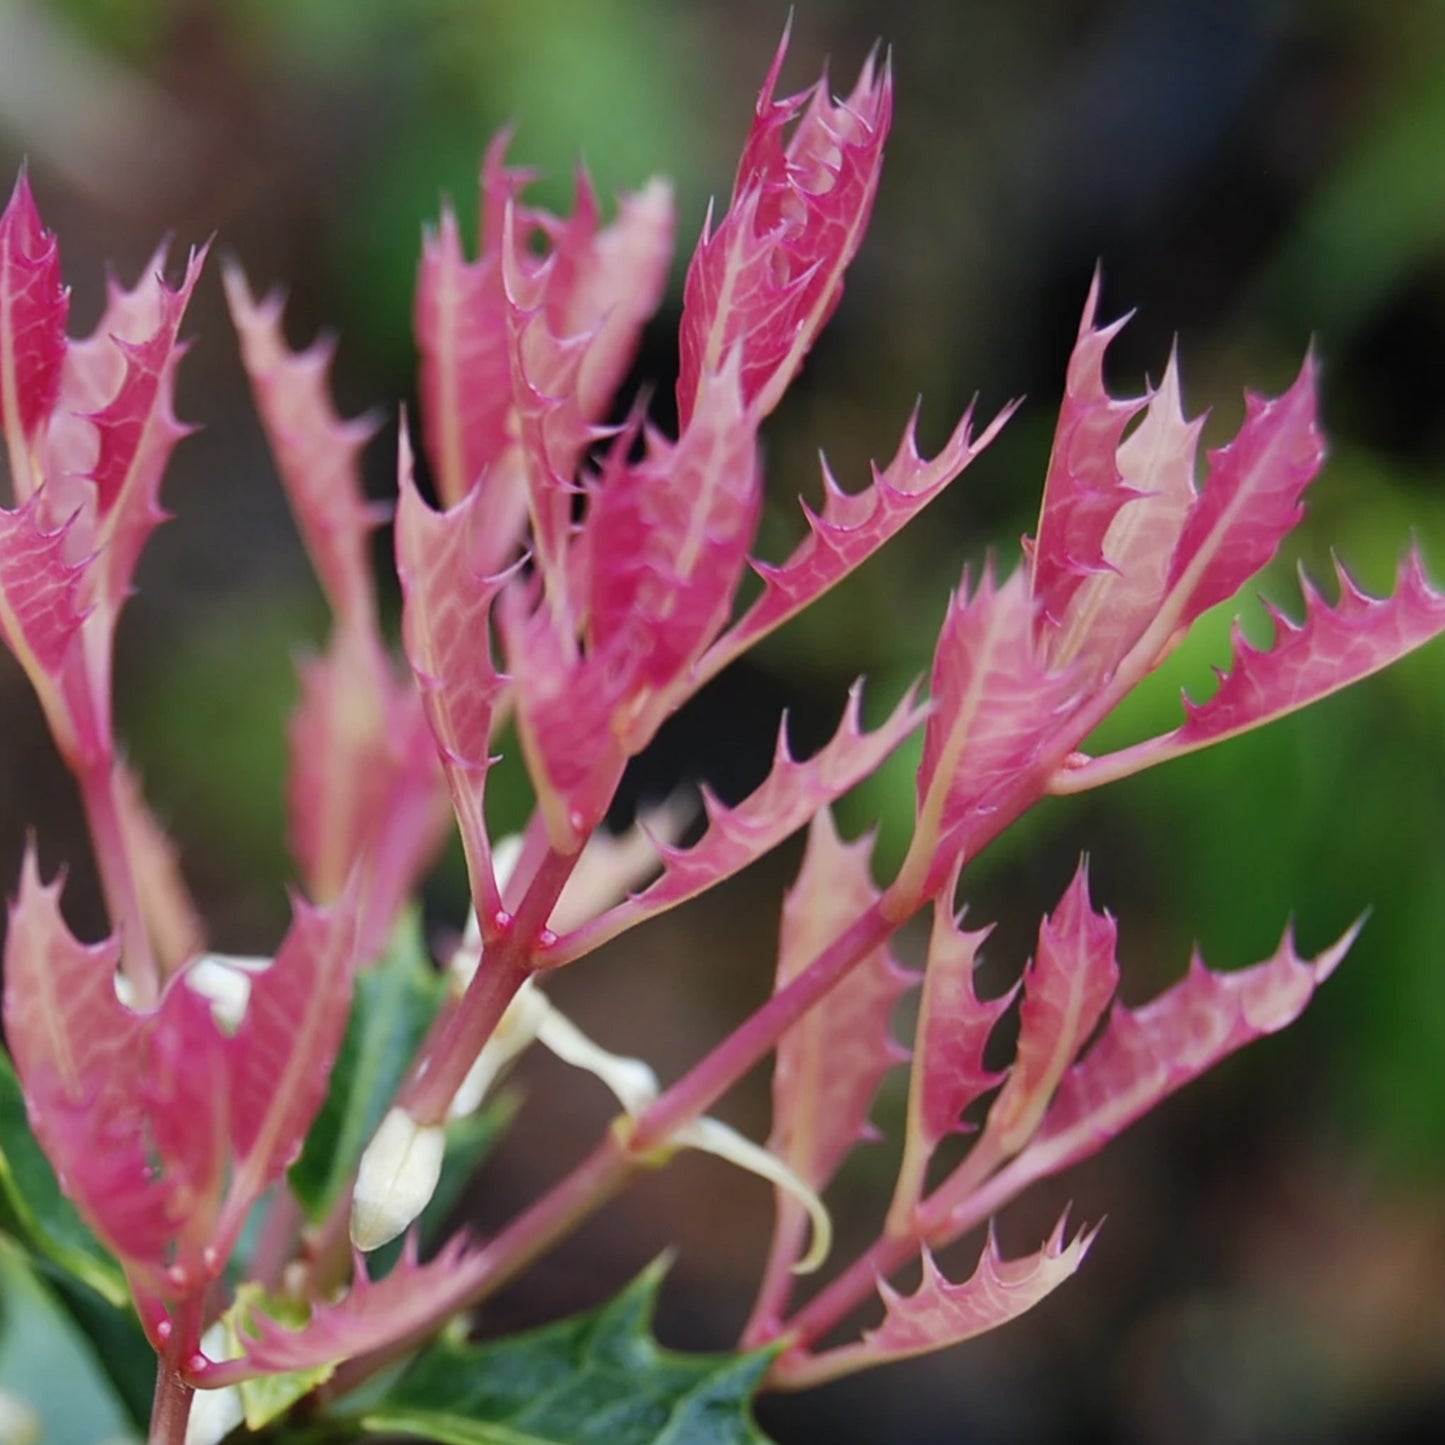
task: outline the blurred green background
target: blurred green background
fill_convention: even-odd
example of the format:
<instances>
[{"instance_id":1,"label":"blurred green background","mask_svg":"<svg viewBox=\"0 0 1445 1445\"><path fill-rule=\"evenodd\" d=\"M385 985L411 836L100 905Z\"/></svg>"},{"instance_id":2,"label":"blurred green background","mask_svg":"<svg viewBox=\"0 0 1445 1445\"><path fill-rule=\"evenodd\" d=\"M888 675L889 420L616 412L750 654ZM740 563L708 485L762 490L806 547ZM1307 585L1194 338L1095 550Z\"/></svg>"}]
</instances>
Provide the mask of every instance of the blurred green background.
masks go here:
<instances>
[{"instance_id":1,"label":"blurred green background","mask_svg":"<svg viewBox=\"0 0 1445 1445\"><path fill-rule=\"evenodd\" d=\"M797 494L816 496L820 446L848 488L891 452L918 393L925 449L938 444L975 392L986 415L1023 392L1030 399L1003 436L911 534L674 723L630 778L620 810L699 776L736 798L763 774L781 706L803 747L827 734L849 679L866 671L880 707L925 667L949 588L991 549L1011 567L1019 534L1032 529L1063 371L1092 269L1103 263L1105 315L1138 309L1109 358L1118 388L1157 376L1177 335L1189 410L1211 409L1214 442L1238 426L1241 387L1281 388L1312 342L1322 358L1330 460L1302 528L1262 590L1297 613L1296 560L1325 577L1332 547L1366 586L1383 589L1412 533L1445 578L1445 5L1331 0L1028 0L1015 4L810 0L796 8L786 82L806 85L827 58L841 89L880 36L896 67L896 118L874 222L837 317L767 436L769 556L798 535ZM1121 917L1127 997L1137 1003L1181 972L1192 939L1222 967L1264 957L1291 916L1310 951L1372 907L1361 943L1302 1023L1206 1080L1002 1226L1007 1248L1034 1248L1064 1201L1106 1226L1080 1278L1022 1323L965 1349L763 1409L783 1442L1300 1442L1408 1439L1445 1415L1445 645L1301 717L1097 795L1046 806L969 874L970 917L1000 921L989 956L1006 975L1087 847L1096 898ZM27 158L43 215L59 233L79 326L99 315L104 262L129 282L165 233L177 250L213 234L259 285L288 286L293 340L335 327L342 409L378 408L387 421L370 460L376 495L389 491L398 403L415 404L409 311L420 227L447 193L473 221L477 160L498 125L517 124L512 156L547 173L538 194L563 205L579 156L607 194L664 172L677 182L681 260L628 392L649 379L667 415L683 264L710 196L725 197L752 101L788 12L783 3L640 0L0 0L0 176ZM205 429L180 449L164 495L178 518L154 539L122 633L122 728L224 950L263 949L284 917L284 719L295 695L293 659L324 636L324 621L249 407L213 264L193 306L179 410ZM628 1198L488 1315L498 1329L596 1300L672 1238L683 1244L663 1338L717 1347L736 1335L766 1240L767 1192L707 1162L686 1161ZM762 996L791 853L558 983L557 994L605 1041L677 1072ZM13 879L27 827L47 864L72 863L71 916L94 936L103 928L74 798L19 674L0 662L0 878ZM567 1165L608 1114L588 1088L541 1064L517 1133L476 1201L485 1228ZM1117 741L1172 727L1181 685L1201 692L1227 654L1228 615L1215 615L1110 726ZM904 758L848 809L853 829L882 816L884 865L902 843L912 784ZM886 1147L845 1176L843 1238L863 1239L891 1181ZM766 1133L766 1078L754 1079L728 1109L738 1124ZM429 897L435 918L454 925L464 907L454 862ZM499 824L521 808L516 786L498 793ZM956 1276L971 1268L977 1241L945 1261ZM878 1114L897 1123L900 1089Z\"/></svg>"}]
</instances>

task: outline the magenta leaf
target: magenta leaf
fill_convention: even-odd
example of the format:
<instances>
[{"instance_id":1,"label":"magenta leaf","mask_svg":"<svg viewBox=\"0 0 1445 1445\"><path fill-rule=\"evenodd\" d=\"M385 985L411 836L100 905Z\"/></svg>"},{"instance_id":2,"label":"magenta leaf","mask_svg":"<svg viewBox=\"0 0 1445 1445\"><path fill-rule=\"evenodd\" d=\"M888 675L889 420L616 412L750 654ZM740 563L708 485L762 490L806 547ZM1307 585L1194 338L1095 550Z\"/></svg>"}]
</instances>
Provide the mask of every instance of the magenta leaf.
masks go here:
<instances>
[{"instance_id":1,"label":"magenta leaf","mask_svg":"<svg viewBox=\"0 0 1445 1445\"><path fill-rule=\"evenodd\" d=\"M1331 608L1302 573L1305 619L1295 624L1278 609L1270 608L1276 631L1272 646L1256 649L1235 625L1232 663L1213 696L1203 704L1186 703L1188 719L1166 742L1177 753L1249 730L1305 706L1370 675L1445 632L1445 596L1430 586L1417 552L1412 551L1401 564L1393 594L1379 599L1363 592L1337 563L1339 602Z\"/></svg>"},{"instance_id":2,"label":"magenta leaf","mask_svg":"<svg viewBox=\"0 0 1445 1445\"><path fill-rule=\"evenodd\" d=\"M82 585L86 566L67 561L73 522L48 531L43 521L43 494L35 494L14 512L0 507L0 636L24 669L53 723L62 715L60 699L61 674L71 642L84 620Z\"/></svg>"},{"instance_id":3,"label":"magenta leaf","mask_svg":"<svg viewBox=\"0 0 1445 1445\"><path fill-rule=\"evenodd\" d=\"M142 1016L124 1006L116 990L117 941L85 946L74 940L59 911L60 880L42 885L32 851L25 858L18 897L12 907L5 953L5 1026L35 1131L65 1189L97 1232L121 1258L136 1283L163 1296L188 1288L210 1236L224 1174L226 1101L224 1078L226 1042L212 1021L209 1007L179 980L171 985L156 1012Z\"/></svg>"},{"instance_id":4,"label":"magenta leaf","mask_svg":"<svg viewBox=\"0 0 1445 1445\"><path fill-rule=\"evenodd\" d=\"M1430 585L1417 552L1412 550L1401 563L1393 594L1377 598L1362 591L1337 562L1339 601L1330 607L1307 577L1300 575L1306 613L1298 624L1276 607L1267 606L1276 632L1270 647L1256 648L1235 623L1232 663L1212 697L1198 705L1185 696L1186 721L1174 731L1097 758L1082 759L1056 776L1050 790L1061 793L1081 791L1255 728L1300 709L1374 673L1445 632L1445 596Z\"/></svg>"},{"instance_id":5,"label":"magenta leaf","mask_svg":"<svg viewBox=\"0 0 1445 1445\"><path fill-rule=\"evenodd\" d=\"M1068 606L1046 626L1045 651L1055 666L1080 657L1091 675L1105 676L1119 663L1155 618L1166 591L1172 554L1185 518L1196 497L1195 463L1202 418L1187 422L1182 412L1177 365L1172 354L1159 387L1149 399L1141 423L1118 447L1115 457L1125 499L1114 513L1100 542L1102 562L1071 585Z\"/></svg>"},{"instance_id":6,"label":"magenta leaf","mask_svg":"<svg viewBox=\"0 0 1445 1445\"><path fill-rule=\"evenodd\" d=\"M1186 624L1215 604L1230 597L1273 558L1281 541L1303 517L1301 497L1323 460L1323 445L1316 428L1315 361L1308 356L1295 383L1276 400L1246 393L1246 417L1240 431L1229 445L1209 453L1206 484L1189 511L1172 558L1169 585L1180 624Z\"/></svg>"},{"instance_id":7,"label":"magenta leaf","mask_svg":"<svg viewBox=\"0 0 1445 1445\"><path fill-rule=\"evenodd\" d=\"M1110 914L1094 912L1089 900L1086 861L1081 861L1074 878L1054 912L1041 921L1035 958L1025 970L1016 1059L1002 1090L989 1112L987 1131L1006 1155L1026 1145L1042 1118L1060 1080L1088 1040L1113 997L1120 976L1116 957L1117 927Z\"/></svg>"},{"instance_id":8,"label":"magenta leaf","mask_svg":"<svg viewBox=\"0 0 1445 1445\"><path fill-rule=\"evenodd\" d=\"M24 504L40 485L39 444L47 422L58 401L67 342L68 291L62 283L57 240L43 225L23 169L4 212L0 214L0 427L7 441L15 503Z\"/></svg>"},{"instance_id":9,"label":"magenta leaf","mask_svg":"<svg viewBox=\"0 0 1445 1445\"><path fill-rule=\"evenodd\" d=\"M125 363L117 388L102 407L86 415L99 434L98 454L91 473L96 495L94 595L103 616L112 624L128 594L138 558L152 530L165 517L158 500L163 473L175 444L190 430L176 420L173 405L176 371L185 349L177 340L180 323L205 260L205 248L192 252L179 286L171 287L158 273L137 288L131 314L149 311L150 325L134 335L112 334L110 341Z\"/></svg>"},{"instance_id":10,"label":"magenta leaf","mask_svg":"<svg viewBox=\"0 0 1445 1445\"><path fill-rule=\"evenodd\" d=\"M820 514L804 506L809 533L782 564L751 562L764 584L764 592L706 653L699 665L700 675L709 677L824 594L875 553L957 477L995 437L1013 411L1012 405L1000 412L976 439L972 436L973 408L967 411L942 449L928 462L919 455L916 442L917 412L911 417L892 461L881 471L874 465L871 485L854 494L841 491L825 461L823 465L824 501Z\"/></svg>"},{"instance_id":11,"label":"magenta leaf","mask_svg":"<svg viewBox=\"0 0 1445 1445\"><path fill-rule=\"evenodd\" d=\"M453 506L462 500L510 446L506 425L511 406L510 366L500 269L495 253L471 263L465 258L456 217L447 206L436 232L425 237L416 290L414 324L420 359L419 379L425 444L444 506ZM495 206L498 224L506 195L522 182L522 174L502 167L503 136L490 147L485 164L483 194L488 208ZM504 552L490 559L492 571L505 562ZM515 532L508 540L508 551L518 541Z\"/></svg>"},{"instance_id":12,"label":"magenta leaf","mask_svg":"<svg viewBox=\"0 0 1445 1445\"><path fill-rule=\"evenodd\" d=\"M860 1140L878 1137L868 1118L876 1092L888 1071L908 1056L891 1034L890 1021L894 1006L913 978L897 965L886 945L871 952L848 976L784 1035L778 1046L772 1084L773 1126L766 1147L816 1192L825 1188L846 1156ZM813 819L801 870L784 903L775 989L781 991L880 896L870 871L871 836L846 844L837 835L829 808L824 807ZM808 1228L807 1210L793 1194L778 1188L776 1221L771 1252L750 1331L774 1321L784 1303L792 1267L802 1255Z\"/></svg>"},{"instance_id":13,"label":"magenta leaf","mask_svg":"<svg viewBox=\"0 0 1445 1445\"><path fill-rule=\"evenodd\" d=\"M1195 953L1185 978L1146 1005L1131 1010L1116 1003L1100 1038L1066 1074L1034 1139L1015 1162L1019 1172L1030 1178L1044 1177L1087 1157L1168 1096L1241 1047L1292 1022L1345 955L1358 932L1359 924L1313 961L1300 959L1288 933L1271 959L1237 972L1212 972Z\"/></svg>"},{"instance_id":14,"label":"magenta leaf","mask_svg":"<svg viewBox=\"0 0 1445 1445\"><path fill-rule=\"evenodd\" d=\"M1014 990L987 1001L978 996L975 984L978 951L991 930L964 931L954 919L950 901L952 890L946 890L936 901L915 1038L903 1175L908 1179L898 1193L909 1208L918 1201L928 1160L944 1138L964 1128L963 1112L1006 1076L985 1066L985 1049L997 1023L1013 1002Z\"/></svg>"},{"instance_id":15,"label":"magenta leaf","mask_svg":"<svg viewBox=\"0 0 1445 1445\"><path fill-rule=\"evenodd\" d=\"M611 670L626 670L629 691L637 696L637 717L614 723L628 753L640 751L672 706L697 685L689 668L713 640L730 614L756 527L761 502L755 424L745 413L735 365L707 378L694 413L675 446L650 433L645 457L633 466L615 452L604 469L584 537L588 586L587 637L593 652L618 658Z\"/></svg>"},{"instance_id":16,"label":"magenta leaf","mask_svg":"<svg viewBox=\"0 0 1445 1445\"><path fill-rule=\"evenodd\" d=\"M842 102L830 99L825 78L798 95L775 101L774 91L786 51L785 34L766 78L734 187L731 208L714 230L709 215L685 282L678 403L684 425L693 413L705 375L716 372L731 352L740 352L743 396L761 417L776 406L842 295L844 273L860 245L874 202L891 115L892 87L886 64L880 74L872 57L865 63L852 93ZM783 131L795 124L792 136L784 143Z\"/></svg>"},{"instance_id":17,"label":"magenta leaf","mask_svg":"<svg viewBox=\"0 0 1445 1445\"><path fill-rule=\"evenodd\" d=\"M559 964L579 957L644 920L677 906L756 861L865 778L921 723L926 710L915 702L911 692L903 698L888 719L869 734L860 725L861 689L855 684L834 739L806 761L794 760L788 749L785 732L781 731L772 772L759 788L735 808L726 808L704 791L707 829L691 847L679 848L658 843L664 867L661 876L654 884L561 938L547 957Z\"/></svg>"},{"instance_id":18,"label":"magenta leaf","mask_svg":"<svg viewBox=\"0 0 1445 1445\"><path fill-rule=\"evenodd\" d=\"M298 898L293 903L293 921L271 965L252 977L245 1014L230 1044L229 1081L230 1140L235 1158L216 1247L223 1258L228 1255L250 1206L299 1154L309 1127L324 1098L332 1067L348 1021L356 946L357 901L354 888L327 909L316 909Z\"/></svg>"},{"instance_id":19,"label":"magenta leaf","mask_svg":"<svg viewBox=\"0 0 1445 1445\"><path fill-rule=\"evenodd\" d=\"M316 1305L306 1323L294 1329L256 1308L242 1312L236 1322L243 1352L238 1358L193 1369L191 1378L204 1388L221 1387L266 1374L278 1374L321 1369L405 1338L410 1334L434 1329L439 1316L437 1294L454 1274L469 1245L467 1236L459 1234L436 1256L425 1263L417 1263L414 1235L409 1237L402 1257L382 1279L373 1282L368 1276L363 1255L355 1254L353 1280L347 1292L335 1303Z\"/></svg>"},{"instance_id":20,"label":"magenta leaf","mask_svg":"<svg viewBox=\"0 0 1445 1445\"><path fill-rule=\"evenodd\" d=\"M413 480L410 444L403 428L399 458L400 494L396 525L397 566L404 594L403 639L456 810L479 912L490 917L500 908L483 806L485 775L490 764L492 727L507 682L491 661L490 607L506 578L485 576L477 570L484 492L475 489L448 511L436 513L422 500Z\"/></svg>"},{"instance_id":21,"label":"magenta leaf","mask_svg":"<svg viewBox=\"0 0 1445 1445\"><path fill-rule=\"evenodd\" d=\"M1109 344L1127 322L1127 316L1104 327L1094 325L1101 279L1096 271L1085 306L1076 344L1068 365L1065 389L1047 472L1037 538L1032 545L1032 591L1040 607L1040 626L1057 630L1067 616L1073 596L1087 578L1108 568L1104 553L1104 539L1119 512L1138 495L1121 474L1117 453L1127 425L1147 405L1148 397L1117 399L1109 395L1103 380L1103 362Z\"/></svg>"},{"instance_id":22,"label":"magenta leaf","mask_svg":"<svg viewBox=\"0 0 1445 1445\"><path fill-rule=\"evenodd\" d=\"M331 402L328 376L335 344L320 339L302 352L289 349L282 330L283 297L275 292L256 302L239 267L229 264L224 275L226 293L256 405L302 538L334 614L344 620L369 616L375 607L370 555L370 535L385 513L366 501L359 457L377 428L368 416L341 420Z\"/></svg>"},{"instance_id":23,"label":"magenta leaf","mask_svg":"<svg viewBox=\"0 0 1445 1445\"><path fill-rule=\"evenodd\" d=\"M1034 610L1023 568L1000 587L988 570L971 597L966 575L950 606L937 643L931 686L933 700L918 777L919 821L901 882L916 882L926 869L937 873L935 855L941 839L954 835L947 852L972 851L975 836L991 828L995 793L1028 786L1028 766L1077 701L1078 683L1069 671L1052 671L1036 654L1033 642Z\"/></svg>"},{"instance_id":24,"label":"magenta leaf","mask_svg":"<svg viewBox=\"0 0 1445 1445\"><path fill-rule=\"evenodd\" d=\"M1094 1238L1094 1231L1083 1231L1066 1241L1066 1216L1038 1252L1014 1260L1004 1260L991 1230L974 1275L956 1285L945 1278L926 1246L922 1252L923 1281L911 1295L903 1296L881 1279L877 1285L886 1310L884 1321L855 1344L842 1346L815 1356L783 1356L773 1370L773 1381L790 1388L812 1386L851 1372L949 1347L1003 1326L1033 1308L1077 1271Z\"/></svg>"}]
</instances>

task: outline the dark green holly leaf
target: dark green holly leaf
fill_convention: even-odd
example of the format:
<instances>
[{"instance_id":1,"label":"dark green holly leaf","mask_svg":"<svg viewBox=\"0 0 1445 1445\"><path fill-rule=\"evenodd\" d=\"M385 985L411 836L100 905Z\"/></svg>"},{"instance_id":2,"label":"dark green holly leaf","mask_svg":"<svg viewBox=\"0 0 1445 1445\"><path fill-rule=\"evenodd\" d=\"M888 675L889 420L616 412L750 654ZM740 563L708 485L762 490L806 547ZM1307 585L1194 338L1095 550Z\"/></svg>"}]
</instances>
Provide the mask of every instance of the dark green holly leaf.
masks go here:
<instances>
[{"instance_id":1,"label":"dark green holly leaf","mask_svg":"<svg viewBox=\"0 0 1445 1445\"><path fill-rule=\"evenodd\" d=\"M409 912L399 923L384 959L357 979L347 1032L332 1075L327 1098L289 1175L291 1186L313 1223L324 1219L339 1201L445 995L446 982L428 960L417 913Z\"/></svg>"},{"instance_id":2,"label":"dark green holly leaf","mask_svg":"<svg viewBox=\"0 0 1445 1445\"><path fill-rule=\"evenodd\" d=\"M20 1084L9 1056L0 1051L0 1230L12 1236L32 1253L42 1268L78 1279L115 1308L128 1309L130 1297L120 1267L96 1239L61 1190L58 1179L30 1129Z\"/></svg>"},{"instance_id":3,"label":"dark green holly leaf","mask_svg":"<svg viewBox=\"0 0 1445 1445\"><path fill-rule=\"evenodd\" d=\"M607 1306L535 1332L479 1346L444 1338L428 1348L385 1397L358 1423L372 1433L412 1436L449 1445L768 1445L751 1415L751 1401L770 1363L771 1354L682 1354L661 1349L650 1332L656 1297L666 1267L656 1263Z\"/></svg>"}]
</instances>

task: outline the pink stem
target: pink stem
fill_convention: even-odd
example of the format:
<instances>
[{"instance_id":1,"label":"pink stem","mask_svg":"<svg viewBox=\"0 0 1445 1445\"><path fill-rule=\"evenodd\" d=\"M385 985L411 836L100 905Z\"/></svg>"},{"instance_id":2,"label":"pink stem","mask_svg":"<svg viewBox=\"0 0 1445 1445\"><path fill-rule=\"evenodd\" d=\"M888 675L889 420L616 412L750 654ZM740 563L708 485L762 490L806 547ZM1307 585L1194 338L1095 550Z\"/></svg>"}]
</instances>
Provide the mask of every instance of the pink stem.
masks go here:
<instances>
[{"instance_id":1,"label":"pink stem","mask_svg":"<svg viewBox=\"0 0 1445 1445\"><path fill-rule=\"evenodd\" d=\"M77 776L93 843L100 880L112 926L119 931L122 951L121 968L133 991L132 1006L141 1009L151 1008L159 997L161 979L144 914L136 878L126 846L116 791L119 773L107 757L86 766Z\"/></svg>"},{"instance_id":2,"label":"pink stem","mask_svg":"<svg viewBox=\"0 0 1445 1445\"><path fill-rule=\"evenodd\" d=\"M184 1369L197 1347L201 1301L199 1296L187 1300L175 1309L167 1323L171 1327L164 1351L160 1357L148 1439L149 1445L183 1445L195 1391L185 1378Z\"/></svg>"},{"instance_id":3,"label":"pink stem","mask_svg":"<svg viewBox=\"0 0 1445 1445\"><path fill-rule=\"evenodd\" d=\"M549 851L538 867L514 915L504 922L497 945L485 949L479 967L459 1004L448 1012L416 1063L396 1102L417 1122L424 1125L442 1122L459 1087L512 1001L531 973L544 963L547 949L554 940L545 924L580 855Z\"/></svg>"}]
</instances>

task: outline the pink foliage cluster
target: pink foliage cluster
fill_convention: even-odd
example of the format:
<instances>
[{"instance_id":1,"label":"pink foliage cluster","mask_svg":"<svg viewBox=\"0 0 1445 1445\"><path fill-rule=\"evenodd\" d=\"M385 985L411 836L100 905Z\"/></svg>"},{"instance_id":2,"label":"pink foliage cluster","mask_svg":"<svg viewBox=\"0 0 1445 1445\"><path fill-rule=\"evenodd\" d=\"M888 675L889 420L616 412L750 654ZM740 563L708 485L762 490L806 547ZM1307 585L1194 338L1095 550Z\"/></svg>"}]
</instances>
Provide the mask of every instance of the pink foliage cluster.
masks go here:
<instances>
[{"instance_id":1,"label":"pink foliage cluster","mask_svg":"<svg viewBox=\"0 0 1445 1445\"><path fill-rule=\"evenodd\" d=\"M206 953L170 848L117 757L109 713L112 642L179 426L172 411L180 323L204 256L167 284L161 255L132 292L114 288L95 334L71 340L57 248L22 177L0 222L0 402L14 499L0 514L0 634L31 680L87 805L115 933L96 946L75 941L30 857L9 920L4 1021L35 1131L80 1212L121 1262L176 1398L246 1377L383 1357L477 1300L550 1241L536 1214L485 1245L465 1240L335 1299L334 1278L284 1276L313 1314L298 1331L263 1322L239 1359L209 1360L199 1344L243 1223L296 1157L325 1092L358 970L372 965L440 842L450 803L465 849L480 938L480 967L447 1004L392 1106L417 1132L435 1128L523 986L736 873L800 828L811 828L802 871L782 910L776 993L690 1072L633 1115L540 1208L573 1220L678 1142L742 1073L775 1052L772 1154L805 1189L820 1193L862 1136L878 1083L908 1055L889 1030L891 1007L917 980L894 959L894 935L917 913L931 916L898 1185L878 1241L797 1309L789 1305L810 1216L796 1189L779 1189L776 1236L745 1342L780 1345L772 1381L795 1386L977 1335L1026 1310L1078 1268L1091 1236L1059 1228L1033 1257L1005 1261L990 1237L974 1276L951 1284L931 1252L983 1224L1029 1183L1071 1165L1230 1051L1293 1020L1351 941L1305 961L1290 944L1243 973L1213 974L1196 959L1181 983L1133 1011L1116 1002L1115 920L1092 905L1083 866L1049 918L1014 994L980 999L974 977L984 932L963 929L953 901L964 865L1046 794L1076 792L1254 727L1357 681L1445 630L1445 602L1410 556L1393 597L1369 598L1342 573L1336 605L1307 585L1302 622L1278 617L1271 647L1237 638L1228 675L1172 732L1102 758L1079 751L1097 726L1210 609L1260 574L1296 522L1321 458L1312 361L1280 398L1251 397L1235 440L1201 460L1172 357L1157 388L1120 399L1104 387L1104 354L1122 322L1099 326L1091 291L1070 365L1036 532L1012 573L964 577L941 625L926 703L908 695L875 732L862 728L856 688L833 741L803 760L781 738L771 775L736 808L704 796L705 827L689 847L658 837L653 882L629 894L600 825L624 770L668 716L729 662L847 576L961 473L1007 417L976 430L966 414L936 457L920 456L910 420L894 457L854 493L824 473L824 503L783 562L752 556L763 485L758 436L839 300L873 205L892 106L890 74L871 60L841 100L822 83L780 100L781 47L761 92L727 209L706 220L684 284L678 435L665 436L638 415L613 423L613 399L666 285L674 223L669 190L654 181L604 220L585 177L568 218L537 209L498 139L483 166L479 257L468 258L449 210L424 245L416 294L422 445L441 509L422 499L404 426L395 532L405 663L381 636L358 459L372 428L332 410L325 349L290 350L276 299L255 301L238 270L225 281L257 407L335 622L327 650L305 666L291 740L292 848L308 895L273 960L248 972L240 1021L223 1019L203 972L229 966ZM905 864L885 887L874 880L868 840L840 840L829 807L921 726L917 820ZM537 810L507 868L487 827L486 783L503 728L515 722ZM852 1344L816 1344L877 1288L883 1322ZM940 1179L932 1157L967 1116L978 1123L970 1152ZM1019 1041L1009 1070L987 1067L984 1046L1012 1009ZM886 1280L922 1259L922 1284L902 1296ZM569 887L594 900L581 916L557 906ZM749 568L763 585L746 609L736 599Z\"/></svg>"}]
</instances>

